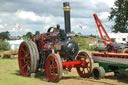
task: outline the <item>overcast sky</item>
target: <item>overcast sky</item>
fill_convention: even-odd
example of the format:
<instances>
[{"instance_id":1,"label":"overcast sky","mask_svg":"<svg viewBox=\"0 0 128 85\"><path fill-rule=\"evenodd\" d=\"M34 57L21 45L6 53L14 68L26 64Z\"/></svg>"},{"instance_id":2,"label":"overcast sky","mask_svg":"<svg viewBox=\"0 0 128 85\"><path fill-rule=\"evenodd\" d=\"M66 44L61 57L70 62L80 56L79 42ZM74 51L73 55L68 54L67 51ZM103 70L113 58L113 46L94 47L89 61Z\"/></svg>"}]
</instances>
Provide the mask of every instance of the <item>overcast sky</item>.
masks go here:
<instances>
[{"instance_id":1,"label":"overcast sky","mask_svg":"<svg viewBox=\"0 0 128 85\"><path fill-rule=\"evenodd\" d=\"M49 27L52 26L56 26L56 24L60 24L61 28L64 29L64 24L63 9L62 11L63 6L63 2L68 1L70 2L71 12L71 30L77 33L80 32L83 34L96 34L97 27L93 17L93 13L97 13L97 14L101 20L105 24L103 24L107 32L111 32L110 28L112 24L112 22L108 21L108 15L109 17L110 8L114 5L114 1L116 0L0 0L0 32L7 31L8 31L12 34L10 35L22 35L27 33L25 32L30 32L35 33L35 31L46 32ZM22 30L19 30L16 28L16 24L19 24L22 28ZM83 25L86 28L81 29L80 30L79 24Z\"/></svg>"}]
</instances>

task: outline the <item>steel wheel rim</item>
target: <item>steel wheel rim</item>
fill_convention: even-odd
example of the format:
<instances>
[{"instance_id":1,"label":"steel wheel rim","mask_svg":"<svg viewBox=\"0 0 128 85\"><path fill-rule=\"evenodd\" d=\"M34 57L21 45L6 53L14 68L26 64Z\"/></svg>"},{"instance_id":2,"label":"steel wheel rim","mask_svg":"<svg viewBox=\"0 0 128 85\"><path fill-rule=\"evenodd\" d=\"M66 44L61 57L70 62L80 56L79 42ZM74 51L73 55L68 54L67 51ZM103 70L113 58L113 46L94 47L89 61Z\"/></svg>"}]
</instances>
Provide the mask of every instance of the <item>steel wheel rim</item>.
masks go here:
<instances>
[{"instance_id":1,"label":"steel wheel rim","mask_svg":"<svg viewBox=\"0 0 128 85\"><path fill-rule=\"evenodd\" d=\"M20 71L23 76L29 76L30 74L31 61L30 56L30 52L28 47L26 43L23 42L20 46L18 55L19 57L18 58Z\"/></svg>"},{"instance_id":2,"label":"steel wheel rim","mask_svg":"<svg viewBox=\"0 0 128 85\"><path fill-rule=\"evenodd\" d=\"M50 55L49 57L48 55L48 58L46 62L46 72L47 76L50 81L56 81L59 75L59 65L55 56L54 55Z\"/></svg>"},{"instance_id":3,"label":"steel wheel rim","mask_svg":"<svg viewBox=\"0 0 128 85\"><path fill-rule=\"evenodd\" d=\"M91 68L92 64L91 66L91 61L89 57L90 56L85 53L80 53L77 57L78 62L79 61L84 60L85 62L86 63L82 65L78 65L77 67L77 71L80 76L84 78L87 77L89 77L90 74L92 69Z\"/></svg>"}]
</instances>

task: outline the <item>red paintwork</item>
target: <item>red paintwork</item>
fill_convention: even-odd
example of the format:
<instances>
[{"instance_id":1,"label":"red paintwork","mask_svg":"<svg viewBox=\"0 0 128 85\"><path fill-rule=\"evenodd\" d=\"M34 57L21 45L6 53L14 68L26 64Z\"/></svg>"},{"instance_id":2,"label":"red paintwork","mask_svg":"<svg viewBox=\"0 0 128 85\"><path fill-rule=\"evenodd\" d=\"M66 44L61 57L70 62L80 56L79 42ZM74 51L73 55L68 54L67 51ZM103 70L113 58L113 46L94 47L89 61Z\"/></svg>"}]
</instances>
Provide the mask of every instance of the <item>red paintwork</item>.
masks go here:
<instances>
[{"instance_id":1,"label":"red paintwork","mask_svg":"<svg viewBox=\"0 0 128 85\"><path fill-rule=\"evenodd\" d=\"M70 66L74 67L79 64L85 64L85 61L73 61L71 62L64 62L63 61L62 66L66 66L66 67Z\"/></svg>"},{"instance_id":2,"label":"red paintwork","mask_svg":"<svg viewBox=\"0 0 128 85\"><path fill-rule=\"evenodd\" d=\"M55 56L52 55L48 57L46 61L46 72L47 76L50 81L56 81L59 76L59 72L60 68L59 70L59 65ZM51 64L51 62L52 62L52 63ZM52 69L51 70L51 68L52 68Z\"/></svg>"},{"instance_id":3,"label":"red paintwork","mask_svg":"<svg viewBox=\"0 0 128 85\"><path fill-rule=\"evenodd\" d=\"M123 53L128 53L128 50L127 50Z\"/></svg>"},{"instance_id":4,"label":"red paintwork","mask_svg":"<svg viewBox=\"0 0 128 85\"><path fill-rule=\"evenodd\" d=\"M92 67L92 63L90 58L89 58L88 54L87 54L84 52L80 52L76 58L76 61L68 62L62 62L63 69L68 69L69 73L73 67L76 68L77 71L80 76L81 77L86 78L84 77L89 77L89 76L91 73L92 68L90 67ZM83 58L84 58L84 59L83 60ZM82 70L81 71L81 69L82 69Z\"/></svg>"},{"instance_id":5,"label":"red paintwork","mask_svg":"<svg viewBox=\"0 0 128 85\"><path fill-rule=\"evenodd\" d=\"M95 12L93 15L96 23L99 31L102 39L104 41L105 47L107 45L106 41L103 36L101 29L102 29L108 39L107 41L109 41L112 46L113 44L111 40L106 31L101 23L101 22L97 15L96 14Z\"/></svg>"},{"instance_id":6,"label":"red paintwork","mask_svg":"<svg viewBox=\"0 0 128 85\"><path fill-rule=\"evenodd\" d=\"M73 61L71 62L64 62L62 63L63 69L67 69L67 67L70 73L72 71L70 70L74 67L76 67L80 65L86 65L86 62L84 61Z\"/></svg>"},{"instance_id":7,"label":"red paintwork","mask_svg":"<svg viewBox=\"0 0 128 85\"><path fill-rule=\"evenodd\" d=\"M118 58L128 59L128 55L127 54L123 54L113 53L92 53L92 56L97 57L105 57Z\"/></svg>"},{"instance_id":8,"label":"red paintwork","mask_svg":"<svg viewBox=\"0 0 128 85\"><path fill-rule=\"evenodd\" d=\"M103 51L100 53L109 53L107 52L112 53L118 53L115 51Z\"/></svg>"},{"instance_id":9,"label":"red paintwork","mask_svg":"<svg viewBox=\"0 0 128 85\"><path fill-rule=\"evenodd\" d=\"M49 49L48 43L49 41L53 41L57 43L58 43L58 41L57 37L56 37L59 32L50 32L46 33L43 33L39 35L36 35L33 39L33 40L36 44L38 48L39 49L41 49L38 51L42 52ZM49 39L46 35L49 35L53 37Z\"/></svg>"},{"instance_id":10,"label":"red paintwork","mask_svg":"<svg viewBox=\"0 0 128 85\"><path fill-rule=\"evenodd\" d=\"M30 70L29 72L30 68L29 70L31 64L29 63L31 63L30 56L30 52L26 44L24 43L23 42L20 46L18 55L19 57L18 58L20 71L23 76L29 76L30 74Z\"/></svg>"},{"instance_id":11,"label":"red paintwork","mask_svg":"<svg viewBox=\"0 0 128 85\"><path fill-rule=\"evenodd\" d=\"M91 59L90 59L88 54L84 52L80 52L77 57L77 60L82 61L84 57L85 64L83 61L83 64L79 64L76 68L77 71L80 76L81 77L86 78L84 77L89 77L91 73L92 69L92 63Z\"/></svg>"}]
</instances>

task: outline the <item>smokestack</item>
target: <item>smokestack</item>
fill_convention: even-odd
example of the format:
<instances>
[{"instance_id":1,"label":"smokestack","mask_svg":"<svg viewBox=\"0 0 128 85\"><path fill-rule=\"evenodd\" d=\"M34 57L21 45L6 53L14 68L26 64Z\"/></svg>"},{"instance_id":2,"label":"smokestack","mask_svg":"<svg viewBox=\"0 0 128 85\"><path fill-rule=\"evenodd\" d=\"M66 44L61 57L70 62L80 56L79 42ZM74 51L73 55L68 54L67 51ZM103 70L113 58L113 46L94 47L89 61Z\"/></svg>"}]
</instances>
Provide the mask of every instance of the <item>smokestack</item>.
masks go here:
<instances>
[{"instance_id":1,"label":"smokestack","mask_svg":"<svg viewBox=\"0 0 128 85\"><path fill-rule=\"evenodd\" d=\"M71 33L70 18L70 7L69 2L64 2L63 5L64 9L63 7L64 12L64 16L65 26L65 32L67 33Z\"/></svg>"}]
</instances>

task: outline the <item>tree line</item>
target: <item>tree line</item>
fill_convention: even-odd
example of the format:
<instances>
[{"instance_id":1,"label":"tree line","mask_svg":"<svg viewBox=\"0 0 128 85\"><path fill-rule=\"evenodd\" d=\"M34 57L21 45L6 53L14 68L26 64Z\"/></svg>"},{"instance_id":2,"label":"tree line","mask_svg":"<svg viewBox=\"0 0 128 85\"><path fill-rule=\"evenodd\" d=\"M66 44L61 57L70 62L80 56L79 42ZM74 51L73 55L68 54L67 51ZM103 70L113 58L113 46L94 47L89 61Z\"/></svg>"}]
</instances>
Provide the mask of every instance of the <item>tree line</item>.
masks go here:
<instances>
[{"instance_id":1,"label":"tree line","mask_svg":"<svg viewBox=\"0 0 128 85\"><path fill-rule=\"evenodd\" d=\"M9 39L10 34L7 30L6 32L1 32L0 35L0 39L2 40Z\"/></svg>"},{"instance_id":2,"label":"tree line","mask_svg":"<svg viewBox=\"0 0 128 85\"><path fill-rule=\"evenodd\" d=\"M27 32L25 35L21 36L15 36L18 37L22 37L24 39L30 39L34 36L41 33L39 31L38 32L37 30L34 35L32 32ZM8 40L9 39L11 35L9 31L5 31L7 32L0 32L0 40Z\"/></svg>"},{"instance_id":3,"label":"tree line","mask_svg":"<svg viewBox=\"0 0 128 85\"><path fill-rule=\"evenodd\" d=\"M128 0L116 0L114 3L114 5L111 9L109 19L110 20L114 21L114 24L111 29L112 29L113 32L117 32L128 33Z\"/></svg>"}]
</instances>

